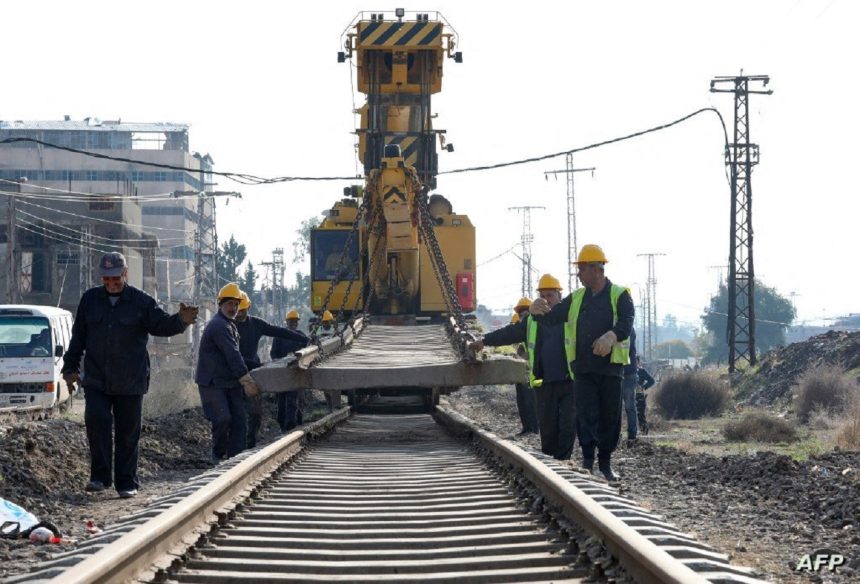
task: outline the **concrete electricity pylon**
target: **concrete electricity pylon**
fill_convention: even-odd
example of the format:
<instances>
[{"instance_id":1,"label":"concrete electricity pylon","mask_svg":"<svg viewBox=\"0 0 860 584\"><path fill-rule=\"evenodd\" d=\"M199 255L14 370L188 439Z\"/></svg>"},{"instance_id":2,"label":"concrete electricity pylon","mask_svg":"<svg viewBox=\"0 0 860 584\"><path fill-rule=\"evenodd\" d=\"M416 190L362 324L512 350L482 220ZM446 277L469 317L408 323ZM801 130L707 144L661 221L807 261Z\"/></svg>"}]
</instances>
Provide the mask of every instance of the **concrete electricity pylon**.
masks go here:
<instances>
[{"instance_id":1,"label":"concrete electricity pylon","mask_svg":"<svg viewBox=\"0 0 860 584\"><path fill-rule=\"evenodd\" d=\"M726 148L725 161L731 172L731 216L729 262L727 336L729 348L729 371L734 373L737 361L746 360L751 366L756 364L754 291L755 279L753 255L752 200L751 169L759 163L759 146L750 142L749 117L749 94L771 95L773 90L750 90L750 84L760 84L765 88L769 83L769 76L745 76L741 70L741 75L716 77L711 81L710 92L734 93L735 110L733 140ZM717 88L724 85L730 85L724 89Z\"/></svg>"},{"instance_id":2,"label":"concrete electricity pylon","mask_svg":"<svg viewBox=\"0 0 860 584\"><path fill-rule=\"evenodd\" d=\"M583 168L574 168L572 152L566 155L566 168L562 170L553 170L544 172L546 180L551 173L557 180L558 174L564 174L566 178L567 220L568 266L568 293L579 287L579 281L576 275L575 264L578 254L574 186L574 175L578 172L591 172L591 176L594 176L595 167Z\"/></svg>"},{"instance_id":3,"label":"concrete electricity pylon","mask_svg":"<svg viewBox=\"0 0 860 584\"><path fill-rule=\"evenodd\" d=\"M532 244L534 239L531 230L531 210L536 209L546 209L542 206L517 206L507 208L522 214L523 220L521 240L521 244L522 256L521 260L522 264L521 287L522 295L531 298L532 296L532 280L531 276L532 268Z\"/></svg>"},{"instance_id":4,"label":"concrete electricity pylon","mask_svg":"<svg viewBox=\"0 0 860 584\"><path fill-rule=\"evenodd\" d=\"M656 292L657 282L655 264L655 257L666 255L663 253L644 253L636 255L639 257L646 257L648 262L648 274L646 282L646 287L645 296L642 301L644 310L644 320L645 324L643 332L643 349L649 361L653 358L653 350L655 345L658 344L657 335L657 315Z\"/></svg>"}]
</instances>

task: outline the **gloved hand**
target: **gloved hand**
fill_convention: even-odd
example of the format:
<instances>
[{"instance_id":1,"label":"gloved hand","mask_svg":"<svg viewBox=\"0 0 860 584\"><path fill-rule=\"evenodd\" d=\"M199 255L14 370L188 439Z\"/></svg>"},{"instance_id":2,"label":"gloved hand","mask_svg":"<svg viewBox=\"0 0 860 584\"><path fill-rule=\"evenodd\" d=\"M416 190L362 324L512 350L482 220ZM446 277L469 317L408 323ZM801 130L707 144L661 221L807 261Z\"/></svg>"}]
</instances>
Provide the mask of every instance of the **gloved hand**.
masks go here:
<instances>
[{"instance_id":1,"label":"gloved hand","mask_svg":"<svg viewBox=\"0 0 860 584\"><path fill-rule=\"evenodd\" d=\"M239 377L239 381L243 387L245 395L249 397L254 397L260 394L260 390L259 386L256 381L252 378L250 374L246 374L240 378Z\"/></svg>"},{"instance_id":2,"label":"gloved hand","mask_svg":"<svg viewBox=\"0 0 860 584\"><path fill-rule=\"evenodd\" d=\"M191 305L187 305L184 303L180 303L179 315L183 323L187 325L195 324L198 314L199 310L197 306Z\"/></svg>"},{"instance_id":3,"label":"gloved hand","mask_svg":"<svg viewBox=\"0 0 860 584\"><path fill-rule=\"evenodd\" d=\"M540 316L545 314L549 312L550 308L546 300L542 298L538 298L534 300L529 309L529 313L536 316Z\"/></svg>"},{"instance_id":4,"label":"gloved hand","mask_svg":"<svg viewBox=\"0 0 860 584\"><path fill-rule=\"evenodd\" d=\"M594 354L603 357L609 355L613 347L617 341L617 336L613 331L609 331L605 333L595 341L592 346Z\"/></svg>"},{"instance_id":5,"label":"gloved hand","mask_svg":"<svg viewBox=\"0 0 860 584\"><path fill-rule=\"evenodd\" d=\"M63 374L63 378L66 382L68 386L70 393L75 392L80 381L80 376L78 372L71 372Z\"/></svg>"},{"instance_id":6,"label":"gloved hand","mask_svg":"<svg viewBox=\"0 0 860 584\"><path fill-rule=\"evenodd\" d=\"M479 339L471 342L467 344L468 349L478 352L482 351L484 347L483 339Z\"/></svg>"}]
</instances>

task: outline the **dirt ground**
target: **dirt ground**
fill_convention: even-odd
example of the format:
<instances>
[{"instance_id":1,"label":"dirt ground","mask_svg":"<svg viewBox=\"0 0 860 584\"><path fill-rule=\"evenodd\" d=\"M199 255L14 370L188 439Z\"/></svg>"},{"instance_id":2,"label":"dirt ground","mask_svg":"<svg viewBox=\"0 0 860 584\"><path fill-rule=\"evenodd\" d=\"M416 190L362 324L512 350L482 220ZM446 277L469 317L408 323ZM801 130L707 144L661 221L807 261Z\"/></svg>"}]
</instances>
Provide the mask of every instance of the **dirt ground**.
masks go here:
<instances>
[{"instance_id":1,"label":"dirt ground","mask_svg":"<svg viewBox=\"0 0 860 584\"><path fill-rule=\"evenodd\" d=\"M75 406L63 418L34 422L0 421L0 497L22 506L40 519L53 522L63 533L61 544L33 544L23 539L0 539L0 578L27 571L34 564L90 536L86 528L88 521L103 527L148 505L151 501L174 491L188 480L210 468L210 428L198 407L144 421L140 450L139 475L142 486L136 499L120 499L112 488L97 494L84 492L84 487L89 479L89 457L83 421L83 400L77 400ZM275 403L267 399L260 443L270 442L281 434L275 420ZM321 392L306 413L306 420L316 419L324 414ZM155 409L160 409L164 404L155 404Z\"/></svg>"},{"instance_id":2,"label":"dirt ground","mask_svg":"<svg viewBox=\"0 0 860 584\"><path fill-rule=\"evenodd\" d=\"M722 438L721 429L727 418L677 422L658 421L650 434L628 449L623 440L612 465L621 476L621 491L716 549L731 556L735 563L756 569L773 582L860 582L860 469L860 452L833 452L823 447L822 431L813 431L796 445L729 444ZM528 447L539 448L539 438L529 435L521 437L513 386L465 388L445 398L448 405L498 435ZM846 555L849 567L839 568L836 574L800 574L794 570L800 557L825 548ZM578 465L580 459L576 450L570 466Z\"/></svg>"}]
</instances>

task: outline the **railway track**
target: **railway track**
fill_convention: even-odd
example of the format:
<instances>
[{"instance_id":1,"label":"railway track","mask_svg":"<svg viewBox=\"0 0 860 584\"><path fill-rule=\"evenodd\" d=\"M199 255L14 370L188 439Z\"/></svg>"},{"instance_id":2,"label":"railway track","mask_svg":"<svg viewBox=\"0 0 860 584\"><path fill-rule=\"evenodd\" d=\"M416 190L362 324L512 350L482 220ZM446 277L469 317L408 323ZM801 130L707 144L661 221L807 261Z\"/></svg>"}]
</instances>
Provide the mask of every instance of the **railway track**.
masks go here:
<instances>
[{"instance_id":1,"label":"railway track","mask_svg":"<svg viewBox=\"0 0 860 584\"><path fill-rule=\"evenodd\" d=\"M584 581L689 582L758 582L748 569L729 565L727 558L681 533L602 482L526 452L479 429L457 414L439 408L431 415L352 415L347 408L256 451L248 452L191 481L188 486L82 544L77 550L56 556L32 573L12 578L7 582L46 581L58 583L140 581L203 583L237 582L579 582Z\"/></svg>"}]
</instances>

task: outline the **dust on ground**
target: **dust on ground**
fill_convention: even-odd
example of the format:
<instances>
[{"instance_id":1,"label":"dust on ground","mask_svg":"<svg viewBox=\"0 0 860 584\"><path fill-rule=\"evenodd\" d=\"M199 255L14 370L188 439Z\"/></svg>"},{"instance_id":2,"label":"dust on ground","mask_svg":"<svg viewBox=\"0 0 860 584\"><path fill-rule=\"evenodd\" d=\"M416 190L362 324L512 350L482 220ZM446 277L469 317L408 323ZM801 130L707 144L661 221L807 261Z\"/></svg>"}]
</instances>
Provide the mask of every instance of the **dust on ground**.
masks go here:
<instances>
[{"instance_id":1,"label":"dust on ground","mask_svg":"<svg viewBox=\"0 0 860 584\"><path fill-rule=\"evenodd\" d=\"M622 477L621 491L697 538L732 558L733 563L754 568L774 582L851 582L860 577L860 452L816 452L806 459L767 451L768 445L757 445L756 449L734 454L716 431L704 432L708 452L697 451L691 430L695 425L719 428L724 421L718 419L680 422L660 421L655 431L628 449L623 441L613 457L613 466ZM514 389L510 386L467 387L444 398L443 404L468 417L487 430L529 448L539 448L539 439L533 435L517 436L521 429L515 403ZM802 575L794 570L801 556L826 548L846 555L850 567L840 568L837 574ZM577 446L569 466L578 466L581 459Z\"/></svg>"}]
</instances>

